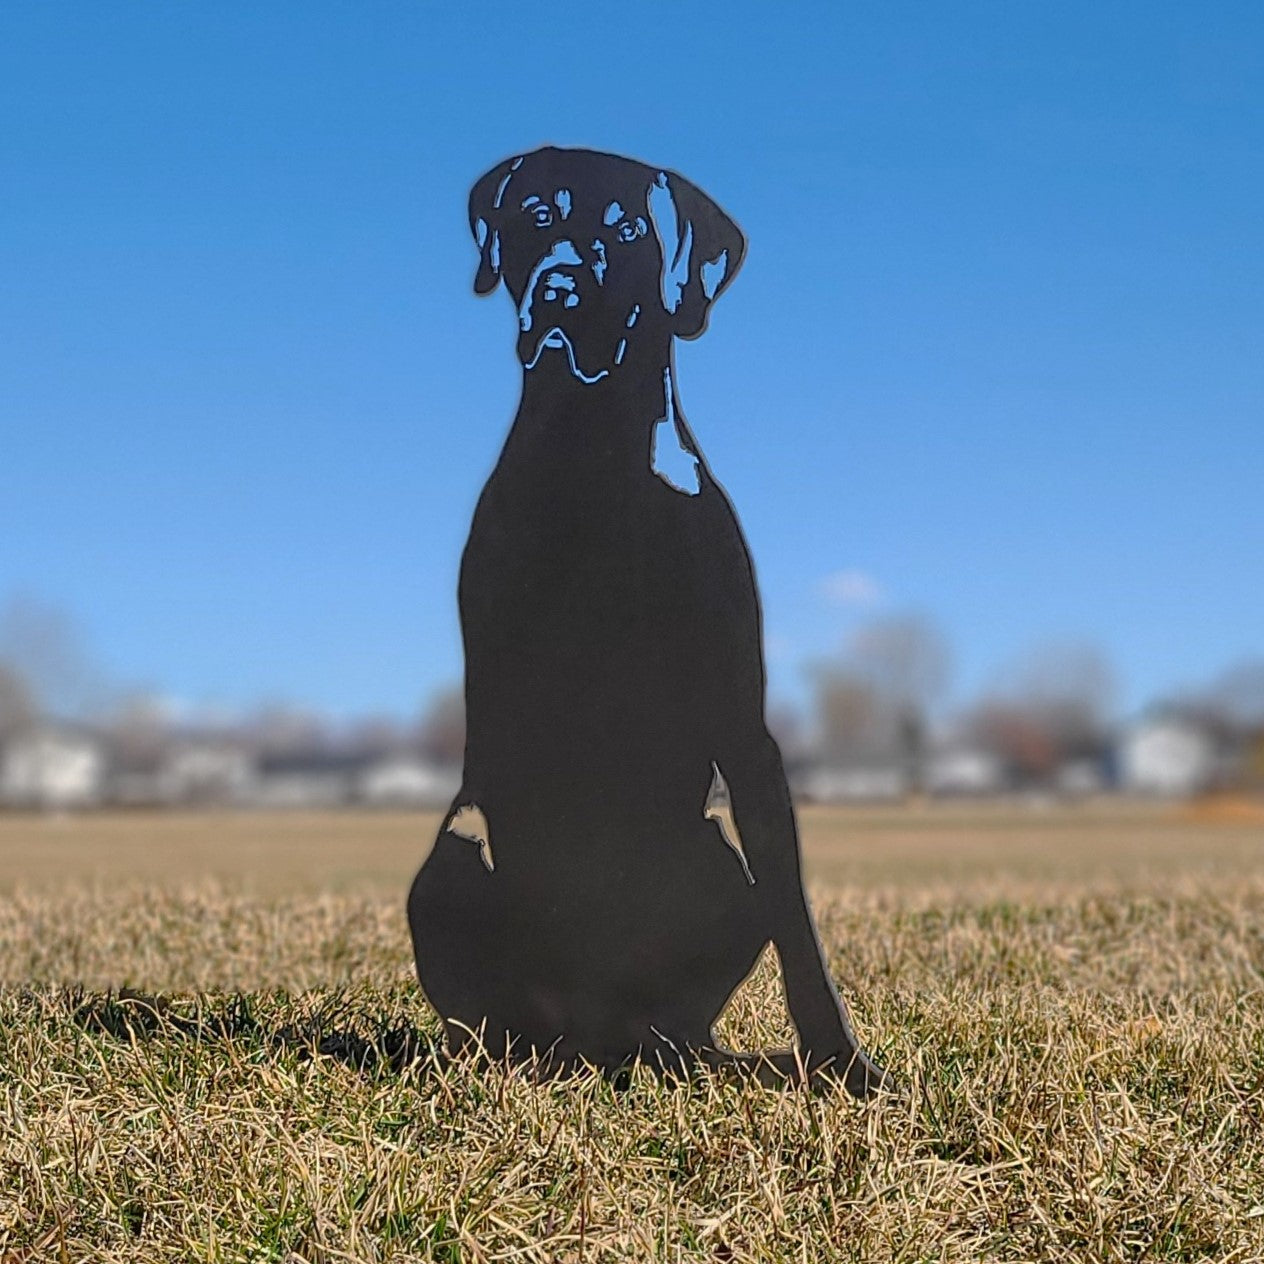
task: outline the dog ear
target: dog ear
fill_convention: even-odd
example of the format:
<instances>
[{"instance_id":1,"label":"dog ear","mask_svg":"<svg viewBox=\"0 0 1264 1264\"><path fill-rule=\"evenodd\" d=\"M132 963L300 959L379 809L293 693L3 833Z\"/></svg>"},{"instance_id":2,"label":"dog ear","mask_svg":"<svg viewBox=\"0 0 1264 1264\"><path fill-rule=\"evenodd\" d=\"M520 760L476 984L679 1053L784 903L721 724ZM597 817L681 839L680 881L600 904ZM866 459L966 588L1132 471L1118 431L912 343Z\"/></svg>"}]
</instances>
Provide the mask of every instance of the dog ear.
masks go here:
<instances>
[{"instance_id":1,"label":"dog ear","mask_svg":"<svg viewBox=\"0 0 1264 1264\"><path fill-rule=\"evenodd\" d=\"M660 172L652 179L646 200L662 254L661 295L665 309L674 316L674 333L684 339L696 338L705 330L710 306L736 275L745 255L746 241L740 229L713 200L686 179L670 172Z\"/></svg>"},{"instance_id":2,"label":"dog ear","mask_svg":"<svg viewBox=\"0 0 1264 1264\"><path fill-rule=\"evenodd\" d=\"M482 176L471 189L468 207L470 227L480 251L480 262L474 283L475 294L488 295L495 289L501 278L500 240L501 206L506 187L512 174L523 161L520 156L502 162Z\"/></svg>"}]
</instances>

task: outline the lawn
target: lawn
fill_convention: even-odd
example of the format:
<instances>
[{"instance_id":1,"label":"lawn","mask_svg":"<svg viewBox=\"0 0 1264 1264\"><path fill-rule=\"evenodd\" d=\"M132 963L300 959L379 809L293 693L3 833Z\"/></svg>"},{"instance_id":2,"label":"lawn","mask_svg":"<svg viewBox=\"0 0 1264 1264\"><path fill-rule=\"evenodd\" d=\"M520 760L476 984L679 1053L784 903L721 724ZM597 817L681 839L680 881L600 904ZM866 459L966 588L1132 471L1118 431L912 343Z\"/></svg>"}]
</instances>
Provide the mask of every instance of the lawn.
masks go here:
<instances>
[{"instance_id":1,"label":"lawn","mask_svg":"<svg viewBox=\"0 0 1264 1264\"><path fill-rule=\"evenodd\" d=\"M1264 814L1246 804L1185 809L1099 803L804 810L804 849L823 938L861 1034L900 1080L900 1093L869 1104L702 1078L681 1086L639 1075L623 1090L599 1080L548 1084L434 1057L435 1023L413 981L402 899L436 821L402 814L0 817L0 1261L730 1260L1262 1260L1264 1244ZM725 1038L750 1049L786 1039L774 963L766 962L725 1017Z\"/></svg>"}]
</instances>

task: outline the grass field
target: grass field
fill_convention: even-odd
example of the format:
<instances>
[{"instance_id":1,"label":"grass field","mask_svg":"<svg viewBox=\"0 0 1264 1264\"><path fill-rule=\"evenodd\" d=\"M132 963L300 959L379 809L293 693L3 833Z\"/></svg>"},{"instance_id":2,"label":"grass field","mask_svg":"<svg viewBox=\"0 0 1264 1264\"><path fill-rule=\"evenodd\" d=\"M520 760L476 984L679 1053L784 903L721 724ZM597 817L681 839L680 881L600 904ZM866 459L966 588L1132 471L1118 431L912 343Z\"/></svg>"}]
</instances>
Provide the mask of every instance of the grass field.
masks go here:
<instances>
[{"instance_id":1,"label":"grass field","mask_svg":"<svg viewBox=\"0 0 1264 1264\"><path fill-rule=\"evenodd\" d=\"M407 814L0 817L0 1264L22 1261L801 1260L1264 1260L1264 813L1245 805L1180 810L1104 803L1068 807L950 806L803 812L804 848L822 934L863 1038L900 1079L901 1092L873 1103L738 1085L710 1077L668 1086L641 1074L622 1092L599 1080L539 1085L516 1073L438 1062L431 1049L436 1026L413 982L402 899L436 822ZM773 962L764 964L725 1017L725 1038L744 1048L766 1047L787 1038Z\"/></svg>"}]
</instances>

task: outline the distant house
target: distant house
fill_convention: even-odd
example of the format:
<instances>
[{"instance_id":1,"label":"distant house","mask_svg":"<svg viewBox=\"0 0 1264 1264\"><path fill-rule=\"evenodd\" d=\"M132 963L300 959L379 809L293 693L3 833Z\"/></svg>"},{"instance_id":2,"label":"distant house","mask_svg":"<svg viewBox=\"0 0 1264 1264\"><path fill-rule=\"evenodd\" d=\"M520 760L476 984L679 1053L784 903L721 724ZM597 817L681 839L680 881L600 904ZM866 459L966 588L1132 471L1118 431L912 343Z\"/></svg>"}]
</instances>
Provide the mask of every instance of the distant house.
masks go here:
<instances>
[{"instance_id":1,"label":"distant house","mask_svg":"<svg viewBox=\"0 0 1264 1264\"><path fill-rule=\"evenodd\" d=\"M108 734L106 753L105 798L112 806L128 808L157 808L170 806L170 793L162 773L167 754L165 734L147 732L140 736L116 733Z\"/></svg>"},{"instance_id":2,"label":"distant house","mask_svg":"<svg viewBox=\"0 0 1264 1264\"><path fill-rule=\"evenodd\" d=\"M1203 728L1180 716L1156 716L1141 720L1126 731L1120 741L1118 756L1120 778L1123 788L1134 793L1176 797L1188 796L1206 789L1212 784L1219 767L1215 741Z\"/></svg>"},{"instance_id":3,"label":"distant house","mask_svg":"<svg viewBox=\"0 0 1264 1264\"><path fill-rule=\"evenodd\" d=\"M1248 789L1264 790L1264 733L1258 733L1248 740L1247 748L1242 761L1241 780Z\"/></svg>"},{"instance_id":4,"label":"distant house","mask_svg":"<svg viewBox=\"0 0 1264 1264\"><path fill-rule=\"evenodd\" d=\"M93 806L102 798L105 762L101 745L93 736L67 729L43 727L8 740L0 759L0 799L11 806L60 810Z\"/></svg>"},{"instance_id":5,"label":"distant house","mask_svg":"<svg viewBox=\"0 0 1264 1264\"><path fill-rule=\"evenodd\" d=\"M907 770L895 764L873 762L839 766L819 765L805 770L796 777L792 789L802 801L828 804L892 801L905 797L911 788Z\"/></svg>"},{"instance_id":6,"label":"distant house","mask_svg":"<svg viewBox=\"0 0 1264 1264\"><path fill-rule=\"evenodd\" d=\"M927 793L938 796L974 796L996 794L1005 789L1005 771L1000 759L990 751L967 745L953 745L932 752L927 758L924 771L924 783Z\"/></svg>"},{"instance_id":7,"label":"distant house","mask_svg":"<svg viewBox=\"0 0 1264 1264\"><path fill-rule=\"evenodd\" d=\"M250 790L250 802L259 807L319 809L343 806L354 801L359 781L367 762L363 754L322 751L313 751L280 755L263 755L258 762Z\"/></svg>"},{"instance_id":8,"label":"distant house","mask_svg":"<svg viewBox=\"0 0 1264 1264\"><path fill-rule=\"evenodd\" d=\"M1070 798L1083 798L1099 794L1106 789L1106 777L1101 763L1097 760L1089 758L1067 760L1059 766L1054 777L1055 786L1059 793Z\"/></svg>"},{"instance_id":9,"label":"distant house","mask_svg":"<svg viewBox=\"0 0 1264 1264\"><path fill-rule=\"evenodd\" d=\"M158 782L164 801L172 803L205 803L230 804L243 802L252 797L255 780L255 770L252 758L245 750L230 743L201 741L186 743L170 751L163 760L158 775Z\"/></svg>"},{"instance_id":10,"label":"distant house","mask_svg":"<svg viewBox=\"0 0 1264 1264\"><path fill-rule=\"evenodd\" d=\"M140 752L112 750L107 761L105 796L112 805L131 808L142 808L167 806L167 790L162 775L162 756L157 750Z\"/></svg>"},{"instance_id":11,"label":"distant house","mask_svg":"<svg viewBox=\"0 0 1264 1264\"><path fill-rule=\"evenodd\" d=\"M358 797L368 805L378 807L407 807L442 808L450 804L460 787L461 775L459 769L441 766L407 755L391 755L374 762L363 770L358 780Z\"/></svg>"}]
</instances>

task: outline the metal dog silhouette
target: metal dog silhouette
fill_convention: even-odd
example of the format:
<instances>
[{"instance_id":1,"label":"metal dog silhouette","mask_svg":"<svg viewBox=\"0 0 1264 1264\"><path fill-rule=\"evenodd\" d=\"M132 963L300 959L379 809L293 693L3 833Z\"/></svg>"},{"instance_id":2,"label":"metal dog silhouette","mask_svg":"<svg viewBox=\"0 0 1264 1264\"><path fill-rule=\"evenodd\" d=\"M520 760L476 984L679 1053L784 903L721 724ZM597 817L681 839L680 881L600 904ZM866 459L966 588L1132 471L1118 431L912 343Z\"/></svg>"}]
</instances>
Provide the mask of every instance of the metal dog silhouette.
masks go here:
<instances>
[{"instance_id":1,"label":"metal dog silhouette","mask_svg":"<svg viewBox=\"0 0 1264 1264\"><path fill-rule=\"evenodd\" d=\"M743 234L711 198L674 173L610 154L545 147L495 166L471 190L470 224L481 255L474 290L487 295L503 282L515 305L524 388L511 432L479 500L461 566L459 596L466 662L467 737L463 784L409 895L408 910L419 979L457 1049L477 1036L491 1056L534 1057L555 1068L586 1062L611 1070L638 1058L667 1070L684 1070L697 1061L771 1068L783 1076L832 1070L858 1096L878 1087L884 1075L860 1050L827 969L802 886L796 823L778 748L765 727L761 617L750 558L730 501L714 478L679 407L672 340L702 334L712 304L733 280L746 253ZM716 1049L713 1025L770 940L778 952L800 1051L759 1056ZM718 805L728 790L731 826Z\"/></svg>"}]
</instances>

